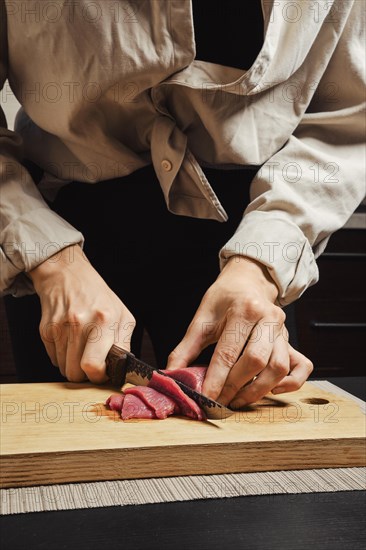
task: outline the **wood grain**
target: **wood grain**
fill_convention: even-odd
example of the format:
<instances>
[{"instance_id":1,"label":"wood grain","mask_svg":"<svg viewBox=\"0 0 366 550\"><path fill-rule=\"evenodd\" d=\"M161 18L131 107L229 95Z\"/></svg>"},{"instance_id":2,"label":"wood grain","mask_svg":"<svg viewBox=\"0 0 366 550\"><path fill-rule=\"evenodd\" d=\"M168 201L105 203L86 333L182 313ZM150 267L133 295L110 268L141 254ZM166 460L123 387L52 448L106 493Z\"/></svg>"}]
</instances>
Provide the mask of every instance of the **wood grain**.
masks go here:
<instances>
[{"instance_id":1,"label":"wood grain","mask_svg":"<svg viewBox=\"0 0 366 550\"><path fill-rule=\"evenodd\" d=\"M200 422L180 417L171 417L165 420L141 420L121 421L116 413L105 409L103 403L113 389L107 386L94 386L90 384L46 383L42 384L10 384L0 386L2 404L1 427L0 487L11 487L70 482L218 473L356 466L366 465L365 450L365 417L358 404L343 396L332 394L307 383L298 392L275 397L270 395L257 404L224 420Z\"/></svg>"}]
</instances>

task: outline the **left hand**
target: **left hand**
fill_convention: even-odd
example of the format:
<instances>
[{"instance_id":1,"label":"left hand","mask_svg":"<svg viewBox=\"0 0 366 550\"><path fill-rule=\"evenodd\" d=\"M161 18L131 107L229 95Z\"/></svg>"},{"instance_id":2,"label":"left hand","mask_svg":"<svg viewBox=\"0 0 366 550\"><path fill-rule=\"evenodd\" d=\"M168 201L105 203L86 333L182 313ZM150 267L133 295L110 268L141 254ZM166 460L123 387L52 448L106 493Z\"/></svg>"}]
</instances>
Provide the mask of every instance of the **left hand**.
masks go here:
<instances>
[{"instance_id":1,"label":"left hand","mask_svg":"<svg viewBox=\"0 0 366 550\"><path fill-rule=\"evenodd\" d=\"M241 256L232 256L229 260L213 285L207 290L195 315L183 339L169 356L167 369L183 368L189 366L208 345L217 342L215 349L210 362L202 389L203 394L225 405L230 404L233 408L258 401L270 391L274 394L298 390L313 370L313 365L307 358L289 345L284 312L275 303L278 291L265 266L249 258Z\"/></svg>"}]
</instances>

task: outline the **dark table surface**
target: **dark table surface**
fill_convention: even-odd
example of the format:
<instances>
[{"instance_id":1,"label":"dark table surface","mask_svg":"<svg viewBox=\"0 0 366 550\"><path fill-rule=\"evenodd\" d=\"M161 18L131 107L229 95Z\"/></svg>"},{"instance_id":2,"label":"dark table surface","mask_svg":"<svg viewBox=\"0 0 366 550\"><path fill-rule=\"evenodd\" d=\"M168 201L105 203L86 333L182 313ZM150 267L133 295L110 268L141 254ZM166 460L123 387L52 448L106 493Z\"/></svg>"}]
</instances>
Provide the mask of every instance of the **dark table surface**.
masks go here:
<instances>
[{"instance_id":1,"label":"dark table surface","mask_svg":"<svg viewBox=\"0 0 366 550\"><path fill-rule=\"evenodd\" d=\"M366 546L365 522L366 514L366 491L352 491L347 492L252 496L174 503L35 513L4 516L1 520L0 545L2 550L30 550L35 549L60 550L64 549L91 550L97 549L150 550L193 549L209 550L241 549L254 550L363 550ZM330 379L335 384L361 398L365 399L366 378L355 377Z\"/></svg>"}]
</instances>

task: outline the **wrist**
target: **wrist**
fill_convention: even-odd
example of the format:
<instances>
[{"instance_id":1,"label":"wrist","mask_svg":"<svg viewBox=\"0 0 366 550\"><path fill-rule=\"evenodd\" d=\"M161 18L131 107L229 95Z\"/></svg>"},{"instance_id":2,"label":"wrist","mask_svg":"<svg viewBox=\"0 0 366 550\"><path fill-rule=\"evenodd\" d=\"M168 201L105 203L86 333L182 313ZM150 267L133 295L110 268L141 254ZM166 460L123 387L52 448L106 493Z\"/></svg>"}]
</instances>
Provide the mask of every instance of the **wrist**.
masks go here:
<instances>
[{"instance_id":1,"label":"wrist","mask_svg":"<svg viewBox=\"0 0 366 550\"><path fill-rule=\"evenodd\" d=\"M241 276L250 277L254 279L266 296L272 303L276 302L279 292L277 286L271 276L270 276L268 268L263 264L251 258L240 255L233 255L228 259L222 272L229 271L233 273L236 272Z\"/></svg>"},{"instance_id":2,"label":"wrist","mask_svg":"<svg viewBox=\"0 0 366 550\"><path fill-rule=\"evenodd\" d=\"M75 262L82 261L86 261L86 258L82 251L81 247L77 244L75 244L64 248L48 258L27 273L26 274L32 281L35 287L36 287L49 278L62 273L65 269L69 269Z\"/></svg>"}]
</instances>

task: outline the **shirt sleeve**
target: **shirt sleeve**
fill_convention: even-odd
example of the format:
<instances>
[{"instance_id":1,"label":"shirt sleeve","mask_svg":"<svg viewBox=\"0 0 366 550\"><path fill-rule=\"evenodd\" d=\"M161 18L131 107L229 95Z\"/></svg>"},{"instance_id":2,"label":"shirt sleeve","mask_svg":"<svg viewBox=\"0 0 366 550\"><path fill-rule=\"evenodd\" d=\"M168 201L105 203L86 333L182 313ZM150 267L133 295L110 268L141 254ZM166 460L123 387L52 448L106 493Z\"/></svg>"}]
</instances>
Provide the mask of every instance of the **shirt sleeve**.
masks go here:
<instances>
[{"instance_id":1,"label":"shirt sleeve","mask_svg":"<svg viewBox=\"0 0 366 550\"><path fill-rule=\"evenodd\" d=\"M251 183L251 201L236 232L219 253L221 270L230 256L238 254L255 259L267 267L279 290L278 304L284 306L299 298L304 291L318 280L318 270L315 260L324 250L331 234L342 227L365 196L365 73L365 23L363 2L355 2L338 44L321 80L318 84L311 103L301 122L282 149L264 164Z\"/></svg>"},{"instance_id":2,"label":"shirt sleeve","mask_svg":"<svg viewBox=\"0 0 366 550\"><path fill-rule=\"evenodd\" d=\"M83 243L83 235L49 208L41 195L27 170L22 166L22 140L18 134L7 129L7 122L3 111L0 105L0 268L0 295L10 294L17 296L34 293L34 289L30 279L24 273L29 271L66 246ZM6 14L4 4L0 4L0 89L2 91L7 75Z\"/></svg>"}]
</instances>

